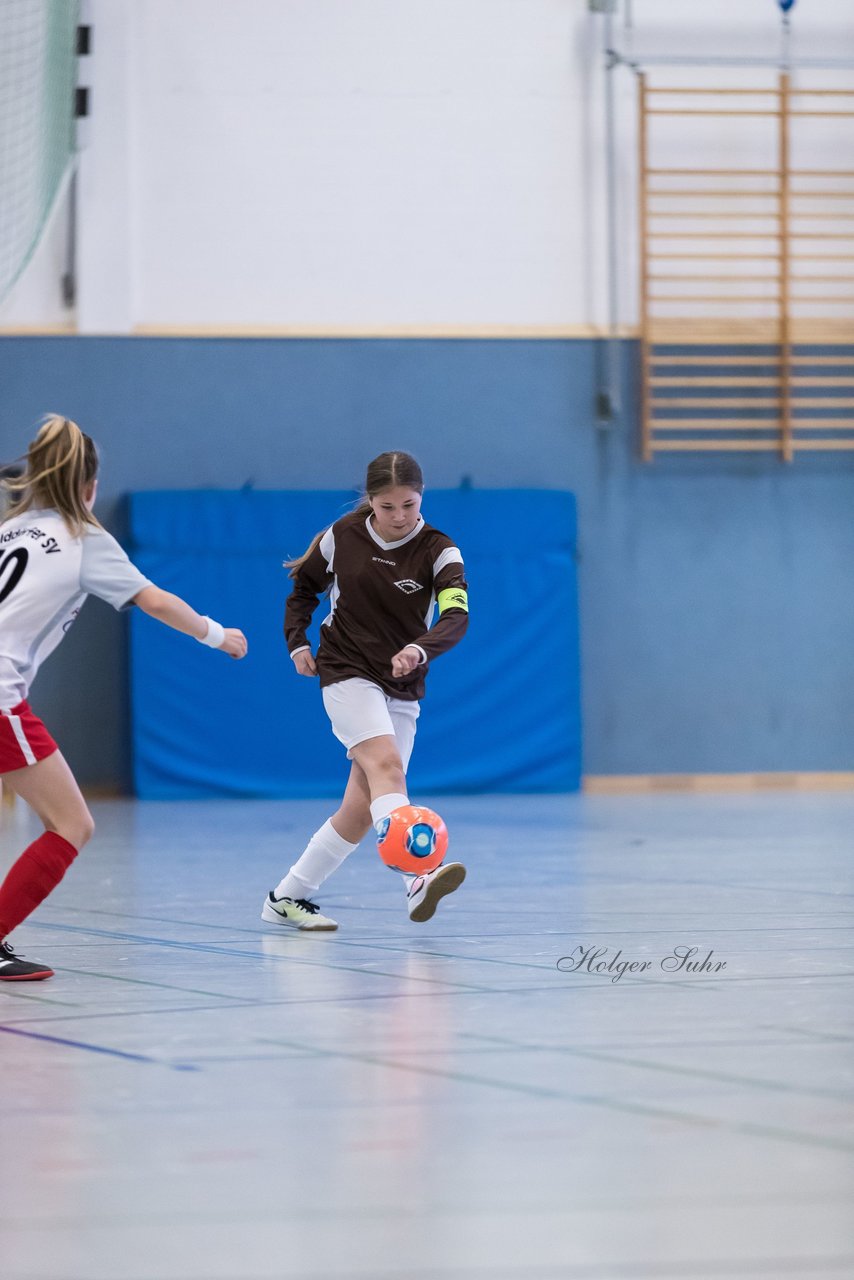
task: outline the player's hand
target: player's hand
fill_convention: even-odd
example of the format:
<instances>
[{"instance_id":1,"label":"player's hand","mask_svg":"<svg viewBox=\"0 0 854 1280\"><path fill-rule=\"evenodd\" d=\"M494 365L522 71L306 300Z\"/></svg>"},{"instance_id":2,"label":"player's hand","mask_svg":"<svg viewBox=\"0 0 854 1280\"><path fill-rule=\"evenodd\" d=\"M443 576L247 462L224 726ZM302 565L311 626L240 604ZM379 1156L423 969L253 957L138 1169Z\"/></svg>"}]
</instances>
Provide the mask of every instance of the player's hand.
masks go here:
<instances>
[{"instance_id":1,"label":"player's hand","mask_svg":"<svg viewBox=\"0 0 854 1280\"><path fill-rule=\"evenodd\" d=\"M248 644L245 635L239 629L231 628L224 628L224 639L219 649L235 659L241 659L247 655Z\"/></svg>"},{"instance_id":2,"label":"player's hand","mask_svg":"<svg viewBox=\"0 0 854 1280\"><path fill-rule=\"evenodd\" d=\"M393 657L391 665L393 678L401 678L411 673L421 662L422 655L419 650L413 646L406 646Z\"/></svg>"},{"instance_id":3,"label":"player's hand","mask_svg":"<svg viewBox=\"0 0 854 1280\"><path fill-rule=\"evenodd\" d=\"M294 665L299 675L310 677L318 675L315 660L308 648L297 653L293 658Z\"/></svg>"}]
</instances>

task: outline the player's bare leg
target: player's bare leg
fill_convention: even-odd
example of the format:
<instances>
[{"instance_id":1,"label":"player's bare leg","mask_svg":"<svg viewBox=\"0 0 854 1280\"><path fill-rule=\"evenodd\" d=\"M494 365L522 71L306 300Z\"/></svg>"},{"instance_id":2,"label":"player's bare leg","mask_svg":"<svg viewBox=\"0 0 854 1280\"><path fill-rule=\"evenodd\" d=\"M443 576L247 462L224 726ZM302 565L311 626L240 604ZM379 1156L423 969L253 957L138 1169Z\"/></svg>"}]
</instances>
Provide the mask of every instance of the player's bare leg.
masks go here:
<instances>
[{"instance_id":1,"label":"player's bare leg","mask_svg":"<svg viewBox=\"0 0 854 1280\"><path fill-rule=\"evenodd\" d=\"M31 807L47 830L59 834L79 851L91 838L94 832L94 821L72 772L61 752L57 751L36 764L4 774L3 782Z\"/></svg>"},{"instance_id":2,"label":"player's bare leg","mask_svg":"<svg viewBox=\"0 0 854 1280\"><path fill-rule=\"evenodd\" d=\"M94 830L94 822L68 764L58 751L33 765L4 774L4 785L28 803L44 825L45 832L24 851L9 871L0 888L0 981L24 981L51 977L53 971L46 965L15 955L6 938L39 904L56 886L79 851L90 839Z\"/></svg>"},{"instance_id":3,"label":"player's bare leg","mask_svg":"<svg viewBox=\"0 0 854 1280\"><path fill-rule=\"evenodd\" d=\"M375 826L394 809L409 802L406 792L405 774L395 739L389 736L380 736L366 741L352 748L350 754L361 765L370 786L371 798L370 812ZM447 863L424 875L405 877L407 886L407 902L410 918L417 923L425 922L432 917L441 898L454 891L462 884L466 874L465 867L460 863Z\"/></svg>"},{"instance_id":4,"label":"player's bare leg","mask_svg":"<svg viewBox=\"0 0 854 1280\"><path fill-rule=\"evenodd\" d=\"M351 770L342 800L338 810L333 814L330 820L336 832L345 840L356 845L360 842L372 827L370 805L372 796L368 779L362 766L354 759L351 763Z\"/></svg>"},{"instance_id":5,"label":"player's bare leg","mask_svg":"<svg viewBox=\"0 0 854 1280\"><path fill-rule=\"evenodd\" d=\"M393 735L378 735L359 743L350 749L350 756L363 770L370 792L370 810L373 823L379 822L395 808L408 803L405 773L396 740Z\"/></svg>"}]
</instances>

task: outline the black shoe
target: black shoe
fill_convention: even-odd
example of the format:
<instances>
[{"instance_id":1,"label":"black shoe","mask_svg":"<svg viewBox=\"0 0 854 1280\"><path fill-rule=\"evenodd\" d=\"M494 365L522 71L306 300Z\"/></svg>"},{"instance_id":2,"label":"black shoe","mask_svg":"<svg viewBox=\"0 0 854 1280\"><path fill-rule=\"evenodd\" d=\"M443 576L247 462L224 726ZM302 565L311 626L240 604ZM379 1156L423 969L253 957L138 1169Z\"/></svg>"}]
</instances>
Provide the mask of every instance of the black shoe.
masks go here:
<instances>
[{"instance_id":1,"label":"black shoe","mask_svg":"<svg viewBox=\"0 0 854 1280\"><path fill-rule=\"evenodd\" d=\"M54 971L44 964L40 962L27 961L16 955L8 942L2 941L0 945L0 981L16 981L41 980L54 976Z\"/></svg>"}]
</instances>

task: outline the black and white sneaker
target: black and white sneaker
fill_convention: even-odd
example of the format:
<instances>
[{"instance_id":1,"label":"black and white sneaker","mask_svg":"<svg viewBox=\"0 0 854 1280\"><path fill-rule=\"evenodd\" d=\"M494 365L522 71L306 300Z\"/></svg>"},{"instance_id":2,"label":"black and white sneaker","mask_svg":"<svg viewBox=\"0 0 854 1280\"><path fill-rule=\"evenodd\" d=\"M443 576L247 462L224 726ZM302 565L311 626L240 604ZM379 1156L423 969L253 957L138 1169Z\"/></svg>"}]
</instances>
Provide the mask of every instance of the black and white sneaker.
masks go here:
<instances>
[{"instance_id":1,"label":"black and white sneaker","mask_svg":"<svg viewBox=\"0 0 854 1280\"><path fill-rule=\"evenodd\" d=\"M54 971L46 965L37 961L28 961L16 955L10 944L5 941L0 941L0 981L22 981L47 979L54 976Z\"/></svg>"},{"instance_id":2,"label":"black and white sneaker","mask_svg":"<svg viewBox=\"0 0 854 1280\"><path fill-rule=\"evenodd\" d=\"M265 922L274 923L305 931L332 931L338 928L337 922L322 915L315 903L304 899L291 899L286 896L277 900L271 891L262 909L261 917Z\"/></svg>"}]
</instances>

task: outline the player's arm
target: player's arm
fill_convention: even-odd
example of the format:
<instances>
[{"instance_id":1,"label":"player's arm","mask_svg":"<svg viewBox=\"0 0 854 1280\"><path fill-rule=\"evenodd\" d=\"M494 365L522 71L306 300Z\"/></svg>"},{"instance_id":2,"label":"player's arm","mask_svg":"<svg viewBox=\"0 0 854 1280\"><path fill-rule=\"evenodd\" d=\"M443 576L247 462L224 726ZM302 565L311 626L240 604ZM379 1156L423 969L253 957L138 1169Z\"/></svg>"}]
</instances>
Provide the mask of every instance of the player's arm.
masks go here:
<instances>
[{"instance_id":1,"label":"player's arm","mask_svg":"<svg viewBox=\"0 0 854 1280\"><path fill-rule=\"evenodd\" d=\"M392 673L395 679L408 674L417 667L448 651L462 639L468 627L468 606L467 587L462 562L456 562L443 569L436 579L434 585L439 615L433 627L401 650L392 660Z\"/></svg>"},{"instance_id":2,"label":"player's arm","mask_svg":"<svg viewBox=\"0 0 854 1280\"><path fill-rule=\"evenodd\" d=\"M197 613L180 598L155 586L131 561L114 537L101 527L87 530L81 553L80 586L85 593L95 595L119 611L123 611L135 603L146 613L173 628L238 658L244 657L248 646L242 632L235 629L226 629Z\"/></svg>"},{"instance_id":3,"label":"player's arm","mask_svg":"<svg viewBox=\"0 0 854 1280\"><path fill-rule=\"evenodd\" d=\"M320 598L330 587L333 577L330 567L334 545L334 536L331 528L319 539L303 562L297 569L292 590L286 601L284 621L284 634L287 647L297 672L302 675L313 676L318 673L308 640L307 631Z\"/></svg>"},{"instance_id":4,"label":"player's arm","mask_svg":"<svg viewBox=\"0 0 854 1280\"><path fill-rule=\"evenodd\" d=\"M247 651L247 641L240 629L224 628L210 618L200 615L180 597L150 584L133 597L133 602L147 615L184 634L189 635L211 647L220 649L234 658L243 658Z\"/></svg>"}]
</instances>

